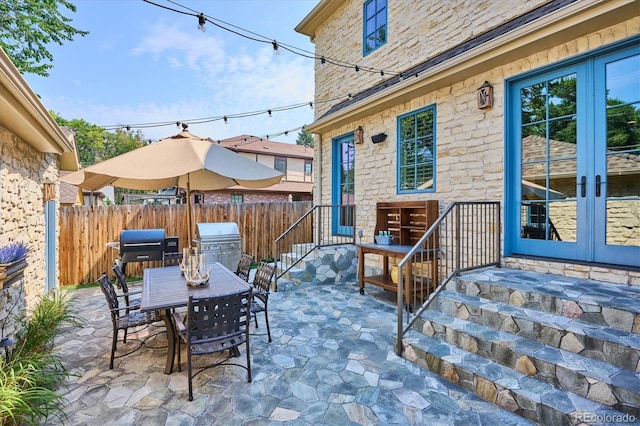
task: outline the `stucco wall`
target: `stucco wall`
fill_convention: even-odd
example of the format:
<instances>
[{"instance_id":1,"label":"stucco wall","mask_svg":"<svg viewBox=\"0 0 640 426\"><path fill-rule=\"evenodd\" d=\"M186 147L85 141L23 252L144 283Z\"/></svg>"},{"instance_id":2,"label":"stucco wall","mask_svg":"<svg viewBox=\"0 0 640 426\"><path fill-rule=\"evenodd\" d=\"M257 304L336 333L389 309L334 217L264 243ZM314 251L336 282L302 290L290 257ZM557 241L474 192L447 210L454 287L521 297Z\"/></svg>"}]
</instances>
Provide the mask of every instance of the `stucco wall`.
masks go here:
<instances>
[{"instance_id":1,"label":"stucco wall","mask_svg":"<svg viewBox=\"0 0 640 426\"><path fill-rule=\"evenodd\" d=\"M640 18L634 17L622 23L512 61L421 96L416 96L376 114L360 118L320 135L320 143L316 143L316 164L320 164L321 187L315 203L331 203L331 139L349 133L359 126L365 128L364 143L355 145L355 196L357 207L356 228L371 238L375 222L375 201L396 201L416 199L439 199L445 205L453 201L482 200L504 201L504 81L513 76L548 65L640 33ZM436 192L416 195L396 195L396 155L397 151L396 122L398 116L431 105L436 105ZM450 22L414 40L407 34L402 53L391 54L392 50L382 47L379 64L367 63L367 65L387 67L393 63L402 68L423 61L431 56L432 49L441 50L485 29L489 24L481 18L486 13L495 16L514 16L542 2L514 2L493 2L491 8L481 7L465 8L480 16L471 26L460 25L469 17L463 12L459 18L436 22ZM347 60L356 60L361 54L361 31L357 25L349 26L349 22L359 19L361 12L354 2L350 2L334 15L332 21L318 31L321 35L316 40L317 51L330 52ZM329 76L323 69L316 73L317 97L324 98L370 86L374 81L366 83L359 77L335 71L335 76ZM394 29L396 16L402 16L404 28L427 26L423 21L436 12L422 13L405 11L401 14L390 9L389 38L391 43L400 32ZM489 109L477 109L477 88L488 80L494 86L494 107ZM585 266L572 269L572 274L590 278L602 278L597 268ZM618 271L621 275L615 281L640 284L638 273ZM388 137L384 143L371 144L370 135L385 131ZM538 262L509 259L507 265L529 267ZM400 7L411 2L395 2L392 7ZM501 12L498 3L508 9ZM555 270L560 271L565 267L557 266ZM420 47L423 42L429 51Z\"/></svg>"},{"instance_id":2,"label":"stucco wall","mask_svg":"<svg viewBox=\"0 0 640 426\"><path fill-rule=\"evenodd\" d=\"M45 227L43 182L58 182L58 165L55 155L38 152L5 128L0 127L0 246L16 241L26 242L30 248L27 259L28 265L24 272L24 282L0 291L0 325L16 299L20 300L12 314L19 314L24 310L25 304L30 308L45 289ZM5 322L4 336L11 335L15 329L11 318Z\"/></svg>"}]
</instances>

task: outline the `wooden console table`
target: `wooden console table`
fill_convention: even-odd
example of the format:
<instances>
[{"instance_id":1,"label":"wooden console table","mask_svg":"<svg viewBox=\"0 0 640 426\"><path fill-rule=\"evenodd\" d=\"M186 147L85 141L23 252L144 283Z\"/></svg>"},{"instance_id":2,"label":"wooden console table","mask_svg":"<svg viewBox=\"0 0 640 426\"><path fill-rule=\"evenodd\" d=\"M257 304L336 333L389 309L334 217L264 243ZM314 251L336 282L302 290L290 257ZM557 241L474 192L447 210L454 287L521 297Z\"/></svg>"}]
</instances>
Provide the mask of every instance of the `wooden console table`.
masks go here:
<instances>
[{"instance_id":1,"label":"wooden console table","mask_svg":"<svg viewBox=\"0 0 640 426\"><path fill-rule=\"evenodd\" d=\"M393 282L390 272L389 263L389 258L396 258L398 263L414 246L405 245L358 244L358 278L360 294L364 294L364 287L365 283L377 286L393 292L397 292L397 284ZM413 257L406 264L404 270L404 297L407 304L411 302L413 294L421 292L424 289L420 287L414 287L414 281L413 276L414 266ZM365 254L371 253L383 256L382 267L383 265L382 274L365 276ZM436 277L433 271L437 271L437 257L432 257L427 254L425 249L417 253L423 253L425 257L429 256L429 277L421 277L421 281L432 287L436 281ZM401 272L402 271L398 271L398 276Z\"/></svg>"},{"instance_id":2,"label":"wooden console table","mask_svg":"<svg viewBox=\"0 0 640 426\"><path fill-rule=\"evenodd\" d=\"M408 253L437 219L439 213L437 200L424 201L380 202L376 204L376 216L375 235L384 230L392 235L394 244L384 245L371 243L358 245L358 277L360 293L364 295L364 284L368 283L397 293L397 284L392 281L389 266L389 258L396 258L398 263ZM437 283L437 265L438 235L435 234L429 245L429 254L424 248L421 252L425 261L419 268L428 268L427 278L423 275L420 280L421 286L414 288L414 262L411 258L405 266L404 277L404 293L405 301L411 300L410 296L417 294L423 290L422 286L426 283L432 287ZM383 267L382 274L378 275L365 276L365 254L377 254L383 257L382 265Z\"/></svg>"}]
</instances>

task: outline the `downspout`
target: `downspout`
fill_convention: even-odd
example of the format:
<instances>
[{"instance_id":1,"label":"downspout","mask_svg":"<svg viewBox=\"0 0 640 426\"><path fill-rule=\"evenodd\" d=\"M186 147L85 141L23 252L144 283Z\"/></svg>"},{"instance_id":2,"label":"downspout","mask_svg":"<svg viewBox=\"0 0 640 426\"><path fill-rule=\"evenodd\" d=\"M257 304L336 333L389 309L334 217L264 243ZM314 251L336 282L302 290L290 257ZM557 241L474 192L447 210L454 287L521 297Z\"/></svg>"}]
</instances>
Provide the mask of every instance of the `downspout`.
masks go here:
<instances>
[{"instance_id":1,"label":"downspout","mask_svg":"<svg viewBox=\"0 0 640 426\"><path fill-rule=\"evenodd\" d=\"M322 160L323 158L322 151L323 153L322 140L322 136L318 133L318 145L319 149L313 151L318 153L316 172L316 176L314 188L314 205L318 205L322 204L322 170L323 164Z\"/></svg>"}]
</instances>

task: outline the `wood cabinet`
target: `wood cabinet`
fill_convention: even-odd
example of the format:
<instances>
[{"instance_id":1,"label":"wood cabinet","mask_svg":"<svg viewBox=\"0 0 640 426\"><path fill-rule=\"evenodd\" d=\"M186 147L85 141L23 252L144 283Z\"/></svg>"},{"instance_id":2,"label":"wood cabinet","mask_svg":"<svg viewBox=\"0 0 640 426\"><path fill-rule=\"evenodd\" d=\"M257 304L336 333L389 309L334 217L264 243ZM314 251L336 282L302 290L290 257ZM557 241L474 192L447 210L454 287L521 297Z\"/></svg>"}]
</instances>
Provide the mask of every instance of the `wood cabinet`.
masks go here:
<instances>
[{"instance_id":1,"label":"wood cabinet","mask_svg":"<svg viewBox=\"0 0 640 426\"><path fill-rule=\"evenodd\" d=\"M378 202L376 205L376 217L375 236L381 231L388 231L394 236L393 240L393 244L414 246L433 223L437 220L439 213L437 200L431 200L427 201L389 202Z\"/></svg>"}]
</instances>

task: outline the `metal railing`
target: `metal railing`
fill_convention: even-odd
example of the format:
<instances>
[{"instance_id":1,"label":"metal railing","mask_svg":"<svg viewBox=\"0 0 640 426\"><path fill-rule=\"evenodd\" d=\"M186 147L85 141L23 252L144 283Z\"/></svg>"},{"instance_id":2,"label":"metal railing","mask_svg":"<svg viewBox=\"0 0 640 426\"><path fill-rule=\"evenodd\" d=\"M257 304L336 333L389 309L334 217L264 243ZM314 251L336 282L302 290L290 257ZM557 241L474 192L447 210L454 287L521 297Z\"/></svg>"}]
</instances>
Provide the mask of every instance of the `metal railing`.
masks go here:
<instances>
[{"instance_id":1,"label":"metal railing","mask_svg":"<svg viewBox=\"0 0 640 426\"><path fill-rule=\"evenodd\" d=\"M491 266L500 266L500 202L457 202L451 204L408 253L398 264L398 274L397 301L398 311L397 328L398 336L396 348L398 355L402 354L402 338L415 321L452 277L464 271ZM405 271L408 264L410 268L406 275L399 271Z\"/></svg>"},{"instance_id":2,"label":"metal railing","mask_svg":"<svg viewBox=\"0 0 640 426\"><path fill-rule=\"evenodd\" d=\"M355 244L355 205L316 205L309 210L274 241L274 257L279 267L275 275L275 287L277 291L277 280L293 268L318 247L347 244Z\"/></svg>"}]
</instances>

